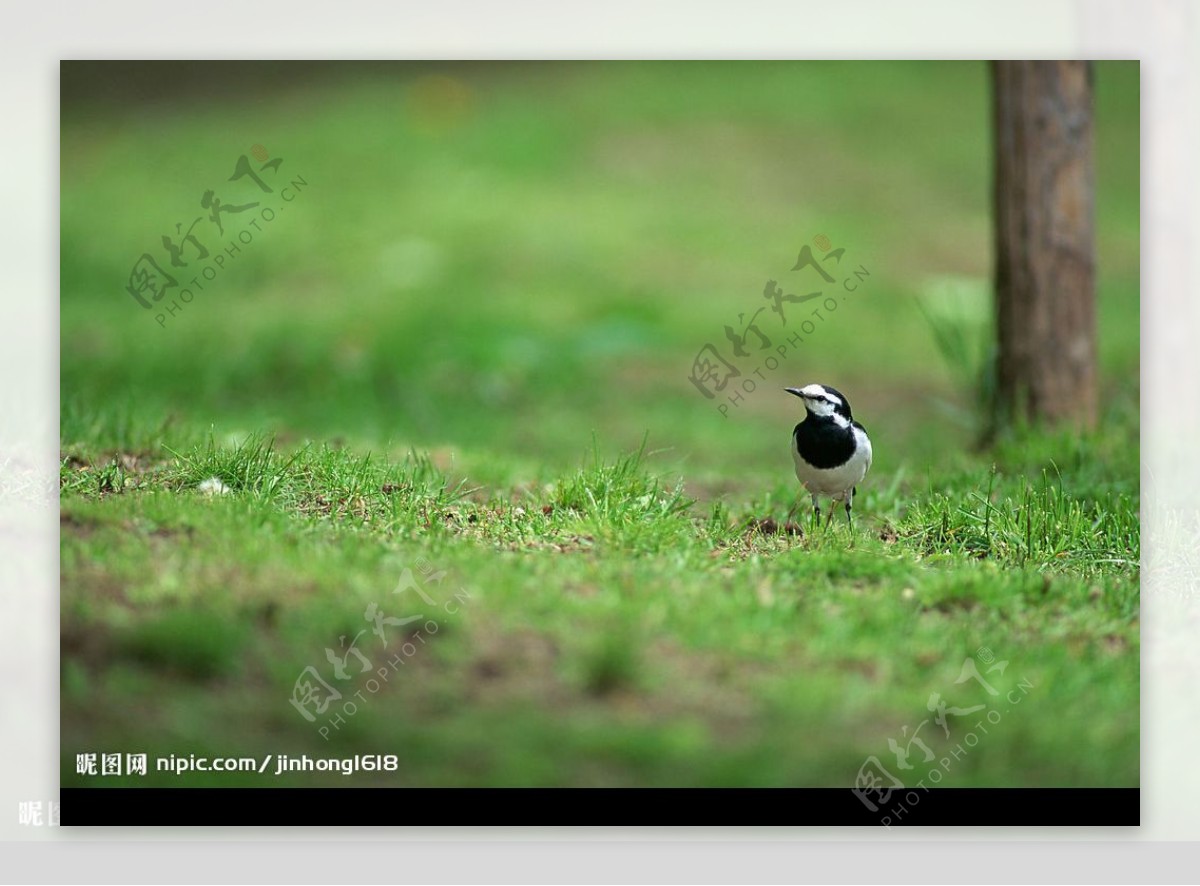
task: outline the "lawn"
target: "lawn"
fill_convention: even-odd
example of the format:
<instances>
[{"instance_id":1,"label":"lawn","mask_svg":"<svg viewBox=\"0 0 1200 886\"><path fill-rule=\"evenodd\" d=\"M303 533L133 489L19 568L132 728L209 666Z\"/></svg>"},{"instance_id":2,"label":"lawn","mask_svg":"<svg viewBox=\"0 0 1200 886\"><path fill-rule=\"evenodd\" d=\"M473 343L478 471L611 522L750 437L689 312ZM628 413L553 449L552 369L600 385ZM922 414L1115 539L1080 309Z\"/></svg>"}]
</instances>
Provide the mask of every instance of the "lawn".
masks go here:
<instances>
[{"instance_id":1,"label":"lawn","mask_svg":"<svg viewBox=\"0 0 1200 886\"><path fill-rule=\"evenodd\" d=\"M1139 784L1138 65L1096 65L1097 256L1103 421L1093 433L1016 429L980 449L978 395L989 331L990 272L988 82L983 63L423 64L320 71L291 86L119 101L101 91L64 102L61 155L61 471L62 767L63 785L849 785L869 756L910 785L935 768L947 786L1131 786ZM843 390L874 441L875 463L857 498L854 526L787 516L798 492L787 443L800 403L782 388L817 381ZM222 756L396 754L396 770L347 776L325 773L78 774L77 753ZM788 303L783 321L762 295L767 279L794 293L818 278L791 271L803 246L818 254L844 248L830 275L858 281L829 311ZM710 400L688 379L698 352L709 342L730 358L725 326L742 328L761 307L740 376ZM151 253L180 286L147 310L125 289L140 254ZM203 215L181 269L171 265L159 239ZM211 189L227 206L220 235L199 201ZM234 172L244 154L269 192ZM297 678L318 690L298 709ZM902 772L891 738L916 768Z\"/></svg>"}]
</instances>

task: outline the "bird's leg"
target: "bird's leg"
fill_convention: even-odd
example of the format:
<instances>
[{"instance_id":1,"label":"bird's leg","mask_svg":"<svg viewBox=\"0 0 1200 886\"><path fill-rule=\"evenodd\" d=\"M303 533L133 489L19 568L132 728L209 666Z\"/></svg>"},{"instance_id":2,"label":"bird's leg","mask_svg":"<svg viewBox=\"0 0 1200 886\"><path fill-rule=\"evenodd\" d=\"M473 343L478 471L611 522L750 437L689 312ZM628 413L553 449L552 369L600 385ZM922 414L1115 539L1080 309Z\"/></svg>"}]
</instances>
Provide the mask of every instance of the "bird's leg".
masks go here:
<instances>
[{"instance_id":1,"label":"bird's leg","mask_svg":"<svg viewBox=\"0 0 1200 886\"><path fill-rule=\"evenodd\" d=\"M818 497L816 494L812 494L811 498L812 502L814 518L819 524L821 514Z\"/></svg>"},{"instance_id":2,"label":"bird's leg","mask_svg":"<svg viewBox=\"0 0 1200 886\"><path fill-rule=\"evenodd\" d=\"M851 503L851 499L849 496L845 502L845 511L847 518L848 526L852 528L852 522L851 511L852 507Z\"/></svg>"}]
</instances>

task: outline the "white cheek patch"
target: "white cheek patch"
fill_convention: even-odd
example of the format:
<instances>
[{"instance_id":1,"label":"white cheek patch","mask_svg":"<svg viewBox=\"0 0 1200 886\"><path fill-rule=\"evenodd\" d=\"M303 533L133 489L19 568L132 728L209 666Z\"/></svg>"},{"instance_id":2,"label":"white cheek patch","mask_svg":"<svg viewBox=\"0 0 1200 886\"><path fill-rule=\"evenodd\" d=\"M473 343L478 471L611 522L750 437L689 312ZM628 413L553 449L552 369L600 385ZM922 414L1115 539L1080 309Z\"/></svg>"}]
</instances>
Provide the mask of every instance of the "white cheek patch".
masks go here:
<instances>
[{"instance_id":1,"label":"white cheek patch","mask_svg":"<svg viewBox=\"0 0 1200 886\"><path fill-rule=\"evenodd\" d=\"M848 423L846 419L838 413L835 405L828 400L820 399L805 402L813 414L822 417L832 417L839 426L845 427Z\"/></svg>"}]
</instances>

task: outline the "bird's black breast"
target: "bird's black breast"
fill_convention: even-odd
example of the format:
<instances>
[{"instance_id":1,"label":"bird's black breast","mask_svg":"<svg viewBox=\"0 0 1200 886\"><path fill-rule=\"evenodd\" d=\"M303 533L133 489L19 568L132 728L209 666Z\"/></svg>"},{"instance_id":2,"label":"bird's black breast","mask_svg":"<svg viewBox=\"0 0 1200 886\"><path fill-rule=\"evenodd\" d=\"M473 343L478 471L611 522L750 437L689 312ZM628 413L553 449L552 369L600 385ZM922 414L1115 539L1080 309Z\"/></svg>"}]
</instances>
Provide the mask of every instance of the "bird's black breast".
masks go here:
<instances>
[{"instance_id":1,"label":"bird's black breast","mask_svg":"<svg viewBox=\"0 0 1200 886\"><path fill-rule=\"evenodd\" d=\"M793 435L797 450L807 463L819 469L835 468L843 464L854 454L856 447L854 435L850 428L842 428L830 420L819 420L809 417L795 427Z\"/></svg>"}]
</instances>

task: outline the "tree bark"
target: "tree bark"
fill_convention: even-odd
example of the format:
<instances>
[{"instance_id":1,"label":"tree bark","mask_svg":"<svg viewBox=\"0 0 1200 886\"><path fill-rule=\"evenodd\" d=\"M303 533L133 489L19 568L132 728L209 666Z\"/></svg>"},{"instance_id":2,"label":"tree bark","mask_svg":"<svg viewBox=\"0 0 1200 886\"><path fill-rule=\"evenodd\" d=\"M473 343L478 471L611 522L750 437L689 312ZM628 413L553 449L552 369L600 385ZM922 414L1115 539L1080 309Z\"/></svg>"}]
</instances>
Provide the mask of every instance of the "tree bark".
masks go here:
<instances>
[{"instance_id":1,"label":"tree bark","mask_svg":"<svg viewBox=\"0 0 1200 886\"><path fill-rule=\"evenodd\" d=\"M995 275L998 357L994 427L1021 420L1086 427L1095 424L1097 408L1093 167L1092 156L1092 71L1088 61L1000 61L992 63L995 159L994 196L996 251Z\"/></svg>"}]
</instances>

